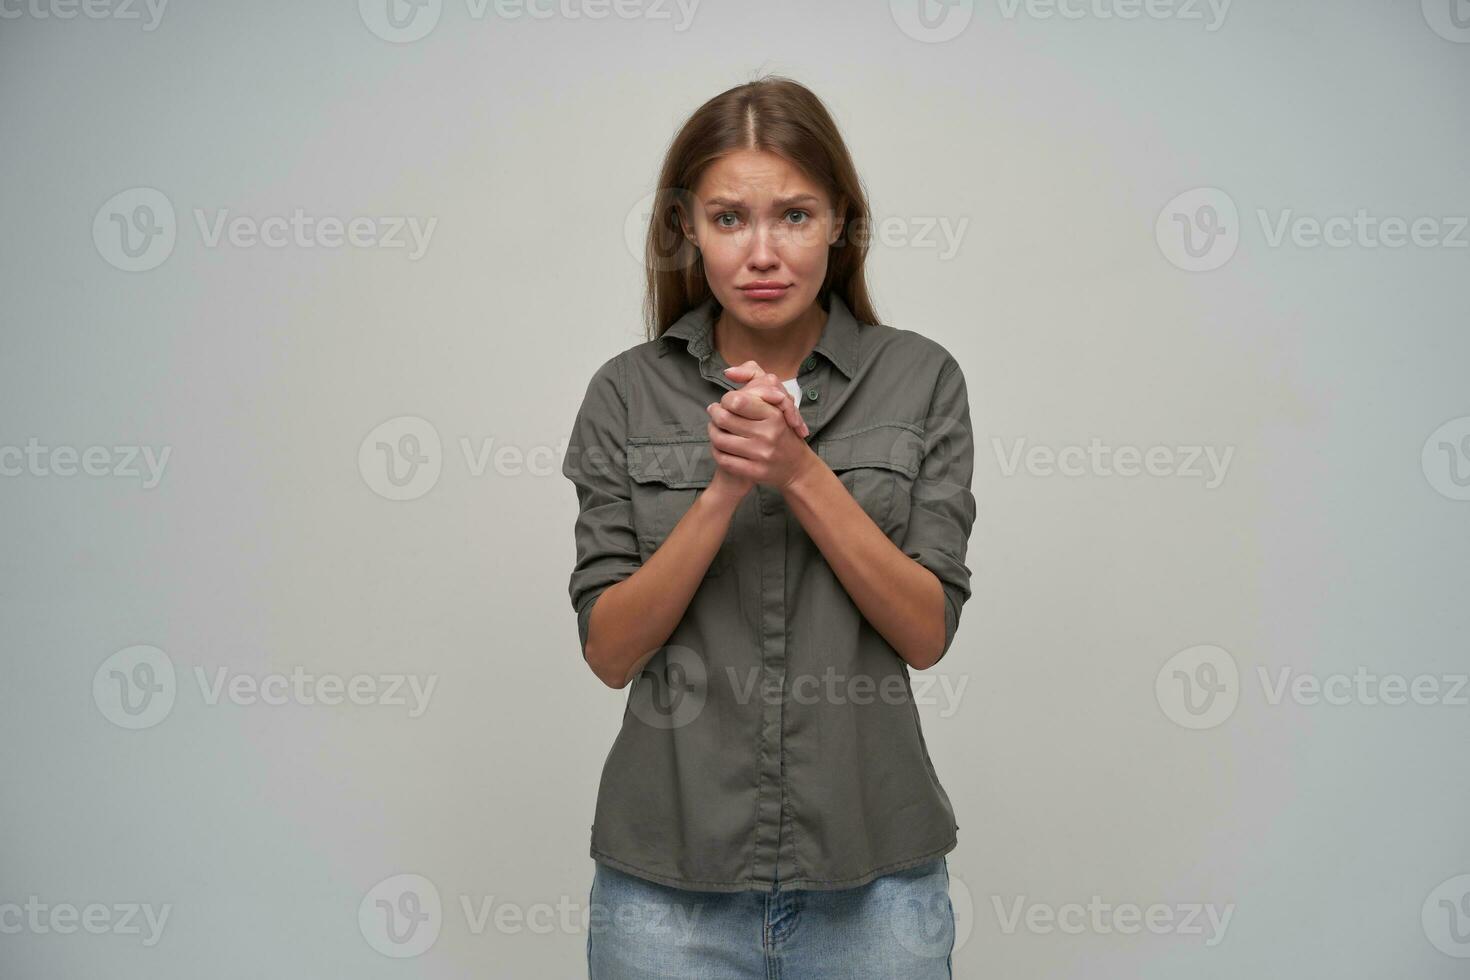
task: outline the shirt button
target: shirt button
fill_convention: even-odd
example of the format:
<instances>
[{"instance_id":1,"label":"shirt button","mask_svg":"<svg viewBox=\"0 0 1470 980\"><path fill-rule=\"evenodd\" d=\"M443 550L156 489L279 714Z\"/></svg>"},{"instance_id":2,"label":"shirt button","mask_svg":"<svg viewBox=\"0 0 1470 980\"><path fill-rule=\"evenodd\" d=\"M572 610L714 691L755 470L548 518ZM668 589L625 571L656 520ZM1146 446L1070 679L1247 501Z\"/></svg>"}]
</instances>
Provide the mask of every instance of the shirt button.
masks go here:
<instances>
[{"instance_id":1,"label":"shirt button","mask_svg":"<svg viewBox=\"0 0 1470 980\"><path fill-rule=\"evenodd\" d=\"M813 402L818 399L818 388L815 386L811 386L806 389L806 394L807 400Z\"/></svg>"},{"instance_id":2,"label":"shirt button","mask_svg":"<svg viewBox=\"0 0 1470 980\"><path fill-rule=\"evenodd\" d=\"M808 356L801 366L804 371L811 371L816 366L817 360L813 354L812 356Z\"/></svg>"}]
</instances>

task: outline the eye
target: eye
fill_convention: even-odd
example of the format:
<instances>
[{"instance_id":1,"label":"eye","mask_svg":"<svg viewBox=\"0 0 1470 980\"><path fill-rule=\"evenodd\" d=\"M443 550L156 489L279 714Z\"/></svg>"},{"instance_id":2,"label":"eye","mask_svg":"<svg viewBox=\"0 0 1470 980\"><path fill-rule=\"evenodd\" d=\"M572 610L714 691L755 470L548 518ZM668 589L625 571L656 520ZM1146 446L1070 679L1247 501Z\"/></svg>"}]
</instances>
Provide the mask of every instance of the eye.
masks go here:
<instances>
[{"instance_id":1,"label":"eye","mask_svg":"<svg viewBox=\"0 0 1470 980\"><path fill-rule=\"evenodd\" d=\"M792 215L803 215L808 220L810 220L810 214L804 210L794 209L787 212L788 218ZM801 224L807 223L807 221L797 222Z\"/></svg>"},{"instance_id":2,"label":"eye","mask_svg":"<svg viewBox=\"0 0 1470 980\"><path fill-rule=\"evenodd\" d=\"M734 212L723 212L714 218L715 224L719 227L728 229L734 227L734 225L721 223L722 219L726 217L736 218L738 223L738 216L736 216Z\"/></svg>"}]
</instances>

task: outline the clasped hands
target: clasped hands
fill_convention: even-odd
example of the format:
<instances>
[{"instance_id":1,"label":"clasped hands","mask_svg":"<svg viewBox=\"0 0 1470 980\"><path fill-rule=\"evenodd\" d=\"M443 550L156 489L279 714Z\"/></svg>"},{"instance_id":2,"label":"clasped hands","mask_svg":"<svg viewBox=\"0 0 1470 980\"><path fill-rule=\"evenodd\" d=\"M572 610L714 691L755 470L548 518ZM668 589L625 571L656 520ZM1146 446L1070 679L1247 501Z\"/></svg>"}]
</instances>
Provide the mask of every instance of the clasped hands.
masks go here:
<instances>
[{"instance_id":1,"label":"clasped hands","mask_svg":"<svg viewBox=\"0 0 1470 980\"><path fill-rule=\"evenodd\" d=\"M724 394L720 401L706 406L709 417L708 434L717 469L709 489L717 494L729 493L739 500L757 483L786 488L816 456L804 440L810 432L789 392L780 383L776 376L761 369L757 362L752 360L724 369L727 377L743 386Z\"/></svg>"}]
</instances>

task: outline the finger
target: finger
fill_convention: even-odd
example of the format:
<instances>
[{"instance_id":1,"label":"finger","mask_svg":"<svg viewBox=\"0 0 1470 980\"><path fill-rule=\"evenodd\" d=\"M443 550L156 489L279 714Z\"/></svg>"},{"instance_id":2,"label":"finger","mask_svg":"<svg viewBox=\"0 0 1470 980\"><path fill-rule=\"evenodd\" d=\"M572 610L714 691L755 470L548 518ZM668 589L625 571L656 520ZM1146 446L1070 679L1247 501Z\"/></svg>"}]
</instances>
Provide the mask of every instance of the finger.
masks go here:
<instances>
[{"instance_id":1,"label":"finger","mask_svg":"<svg viewBox=\"0 0 1470 980\"><path fill-rule=\"evenodd\" d=\"M727 367L724 371L728 374L738 375L743 380L747 380L759 374L764 373L758 363L752 359L744 362L738 365Z\"/></svg>"},{"instance_id":2,"label":"finger","mask_svg":"<svg viewBox=\"0 0 1470 980\"><path fill-rule=\"evenodd\" d=\"M749 462L740 457L725 453L712 447L711 452L717 464L724 469L743 479L754 481L754 474L748 471Z\"/></svg>"},{"instance_id":3,"label":"finger","mask_svg":"<svg viewBox=\"0 0 1470 980\"><path fill-rule=\"evenodd\" d=\"M759 386L748 387L726 393L720 400L720 404L727 410L741 417L757 421L769 418L781 412L768 402L765 393Z\"/></svg>"},{"instance_id":4,"label":"finger","mask_svg":"<svg viewBox=\"0 0 1470 980\"><path fill-rule=\"evenodd\" d=\"M734 414L719 403L715 402L707 406L707 412L710 424L723 432L741 437L748 438L758 431L759 422Z\"/></svg>"},{"instance_id":5,"label":"finger","mask_svg":"<svg viewBox=\"0 0 1470 980\"><path fill-rule=\"evenodd\" d=\"M712 453L718 452L730 457L746 461L750 461L753 457L747 454L752 452L751 443L744 437L725 430L716 425L712 422L707 428Z\"/></svg>"},{"instance_id":6,"label":"finger","mask_svg":"<svg viewBox=\"0 0 1470 980\"><path fill-rule=\"evenodd\" d=\"M740 390L758 396L771 405L779 407L784 404L791 404L790 394L782 387L774 387L767 385L751 384Z\"/></svg>"},{"instance_id":7,"label":"finger","mask_svg":"<svg viewBox=\"0 0 1470 980\"><path fill-rule=\"evenodd\" d=\"M782 438L780 427L772 431L768 426L777 425L790 431L791 427L784 416L774 414L766 419L758 421L749 419L731 412L718 403L712 403L706 407L712 423L707 430L712 433L718 431L721 435L719 441L712 437L712 445L723 444L731 451L754 460L766 459L772 445L771 440ZM798 437L805 440L810 436L804 425L795 431ZM730 436L743 440L743 444L722 442Z\"/></svg>"},{"instance_id":8,"label":"finger","mask_svg":"<svg viewBox=\"0 0 1470 980\"><path fill-rule=\"evenodd\" d=\"M776 423L791 429L789 421L782 413L774 412L761 419L753 419L747 416L732 412L716 401L706 407L711 422L727 432L746 438L763 438L764 427ZM766 432L764 437L768 438L774 433Z\"/></svg>"},{"instance_id":9,"label":"finger","mask_svg":"<svg viewBox=\"0 0 1470 980\"><path fill-rule=\"evenodd\" d=\"M762 388L758 382L752 381L743 390L754 390L759 389L766 400L780 409L788 425L804 438L809 434L809 429L800 413L799 406L788 390L778 380L774 374L766 373L766 385Z\"/></svg>"},{"instance_id":10,"label":"finger","mask_svg":"<svg viewBox=\"0 0 1470 980\"><path fill-rule=\"evenodd\" d=\"M788 397L782 400L781 407L789 426L804 438L809 434L809 430L801 416L797 400L789 397L790 393L774 374L768 373L766 377L771 385Z\"/></svg>"},{"instance_id":11,"label":"finger","mask_svg":"<svg viewBox=\"0 0 1470 980\"><path fill-rule=\"evenodd\" d=\"M801 417L798 406L788 390L782 385L774 374L767 373L766 377L769 385L779 392L781 397L778 404L789 427L805 436L807 432L804 421Z\"/></svg>"},{"instance_id":12,"label":"finger","mask_svg":"<svg viewBox=\"0 0 1470 980\"><path fill-rule=\"evenodd\" d=\"M789 426L804 438L810 434L809 428L800 414L799 407L793 402L787 402L789 394L773 373L761 371L758 362L751 359L738 365L725 368L726 373L732 375L732 379L746 381L745 388L752 388L758 384L757 377L764 373L766 381L778 395L778 399L766 399L774 404L781 402L782 412Z\"/></svg>"},{"instance_id":13,"label":"finger","mask_svg":"<svg viewBox=\"0 0 1470 980\"><path fill-rule=\"evenodd\" d=\"M780 410L788 426L804 437L810 433L796 403L788 391L782 385L776 388L747 386L744 390L758 390L765 400Z\"/></svg>"},{"instance_id":14,"label":"finger","mask_svg":"<svg viewBox=\"0 0 1470 980\"><path fill-rule=\"evenodd\" d=\"M794 403L790 406L787 418L788 425L801 436L804 438L809 434L810 430L801 415L798 407Z\"/></svg>"}]
</instances>

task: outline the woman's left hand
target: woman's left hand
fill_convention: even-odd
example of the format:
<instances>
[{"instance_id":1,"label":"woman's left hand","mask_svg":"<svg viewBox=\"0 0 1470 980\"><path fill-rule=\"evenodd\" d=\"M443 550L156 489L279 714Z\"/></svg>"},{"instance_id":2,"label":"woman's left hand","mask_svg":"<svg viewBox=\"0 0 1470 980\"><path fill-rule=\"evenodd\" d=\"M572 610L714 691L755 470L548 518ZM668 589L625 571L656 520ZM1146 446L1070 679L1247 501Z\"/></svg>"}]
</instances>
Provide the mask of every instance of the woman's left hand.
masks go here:
<instances>
[{"instance_id":1,"label":"woman's left hand","mask_svg":"<svg viewBox=\"0 0 1470 980\"><path fill-rule=\"evenodd\" d=\"M728 392L719 401L706 407L711 420L708 429L712 455L719 466L757 483L782 488L792 482L815 457L810 447L788 422L783 412L769 403L765 393L755 389L770 388L785 392L773 375L765 374L754 378L742 388Z\"/></svg>"}]
</instances>

